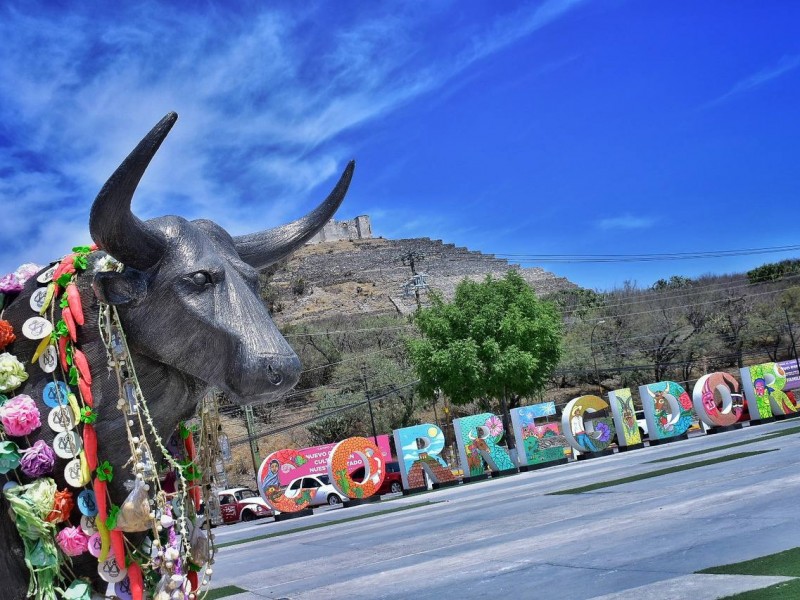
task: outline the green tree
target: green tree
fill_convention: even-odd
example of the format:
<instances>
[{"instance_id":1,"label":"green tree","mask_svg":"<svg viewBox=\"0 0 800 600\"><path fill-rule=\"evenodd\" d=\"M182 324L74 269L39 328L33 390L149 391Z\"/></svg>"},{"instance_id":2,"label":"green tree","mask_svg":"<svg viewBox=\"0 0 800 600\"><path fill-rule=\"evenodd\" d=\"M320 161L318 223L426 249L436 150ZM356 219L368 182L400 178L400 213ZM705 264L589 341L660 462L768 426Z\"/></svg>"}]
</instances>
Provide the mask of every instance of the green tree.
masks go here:
<instances>
[{"instance_id":1,"label":"green tree","mask_svg":"<svg viewBox=\"0 0 800 600\"><path fill-rule=\"evenodd\" d=\"M502 407L508 400L511 407L516 406L522 397L530 396L543 389L560 358L562 326L560 315L552 303L538 299L533 290L516 271L509 271L503 279L495 280L489 276L481 283L465 280L457 286L453 303L447 303L438 295L432 294L430 307L418 311L414 319L423 338L408 340L409 355L419 381L418 391L424 398L432 399L438 387L455 404L465 404L480 398L499 399Z\"/></svg>"}]
</instances>

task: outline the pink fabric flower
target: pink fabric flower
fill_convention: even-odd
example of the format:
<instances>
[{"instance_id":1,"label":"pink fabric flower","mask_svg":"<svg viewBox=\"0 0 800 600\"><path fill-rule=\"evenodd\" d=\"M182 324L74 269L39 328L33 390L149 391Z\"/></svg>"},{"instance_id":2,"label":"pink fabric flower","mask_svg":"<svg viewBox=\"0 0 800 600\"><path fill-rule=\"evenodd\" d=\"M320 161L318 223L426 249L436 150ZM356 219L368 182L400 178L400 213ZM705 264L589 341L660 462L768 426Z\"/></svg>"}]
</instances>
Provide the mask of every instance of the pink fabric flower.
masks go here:
<instances>
[{"instance_id":1,"label":"pink fabric flower","mask_svg":"<svg viewBox=\"0 0 800 600\"><path fill-rule=\"evenodd\" d=\"M56 539L62 551L67 555L72 557L80 555L88 550L88 543L89 539L83 531L78 527L71 526L63 529L57 534Z\"/></svg>"},{"instance_id":2,"label":"pink fabric flower","mask_svg":"<svg viewBox=\"0 0 800 600\"><path fill-rule=\"evenodd\" d=\"M0 293L8 294L20 292L23 288L23 284L18 279L14 273L9 273L0 278Z\"/></svg>"},{"instance_id":3,"label":"pink fabric flower","mask_svg":"<svg viewBox=\"0 0 800 600\"><path fill-rule=\"evenodd\" d=\"M0 408L0 419L7 435L14 437L20 437L28 435L41 426L40 412L33 399L29 395L21 394L9 400L5 405Z\"/></svg>"},{"instance_id":4,"label":"pink fabric flower","mask_svg":"<svg viewBox=\"0 0 800 600\"><path fill-rule=\"evenodd\" d=\"M43 440L37 440L33 446L23 451L23 455L20 462L20 467L23 472L30 477L39 477L52 472L55 464L55 454L52 448Z\"/></svg>"}]
</instances>

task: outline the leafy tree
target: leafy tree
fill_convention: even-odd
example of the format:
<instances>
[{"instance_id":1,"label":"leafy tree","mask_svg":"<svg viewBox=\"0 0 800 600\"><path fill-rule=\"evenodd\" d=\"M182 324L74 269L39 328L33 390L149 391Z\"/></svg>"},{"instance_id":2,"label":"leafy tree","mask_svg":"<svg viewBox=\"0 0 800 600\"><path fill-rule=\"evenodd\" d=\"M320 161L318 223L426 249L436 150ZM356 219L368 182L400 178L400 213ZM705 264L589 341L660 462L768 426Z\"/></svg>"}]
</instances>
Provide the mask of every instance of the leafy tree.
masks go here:
<instances>
[{"instance_id":1,"label":"leafy tree","mask_svg":"<svg viewBox=\"0 0 800 600\"><path fill-rule=\"evenodd\" d=\"M514 407L522 397L530 396L543 389L561 356L562 319L552 303L538 299L533 290L516 271L509 271L503 279L495 280L488 276L482 284L464 279L457 287L453 303L447 303L438 295L431 295L431 306L417 312L415 319L423 338L408 341L410 359L420 381L418 391L425 398L432 399L438 387L455 404L465 404L482 397L497 399L504 405L508 399Z\"/></svg>"}]
</instances>

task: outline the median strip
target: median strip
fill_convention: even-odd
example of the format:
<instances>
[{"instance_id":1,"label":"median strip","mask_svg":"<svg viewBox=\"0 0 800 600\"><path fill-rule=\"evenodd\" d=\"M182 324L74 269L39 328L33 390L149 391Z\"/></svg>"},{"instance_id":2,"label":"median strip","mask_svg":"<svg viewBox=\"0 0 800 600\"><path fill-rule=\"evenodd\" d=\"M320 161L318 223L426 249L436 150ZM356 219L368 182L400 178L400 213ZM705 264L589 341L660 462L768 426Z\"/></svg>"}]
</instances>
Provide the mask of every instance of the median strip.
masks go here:
<instances>
[{"instance_id":1,"label":"median strip","mask_svg":"<svg viewBox=\"0 0 800 600\"><path fill-rule=\"evenodd\" d=\"M440 503L442 501L425 501L398 507L346 518L303 526L289 530L265 534L249 538L216 544L215 548L221 548L248 543L281 536L338 524L356 521L376 516L394 513L407 510Z\"/></svg>"},{"instance_id":2,"label":"median strip","mask_svg":"<svg viewBox=\"0 0 800 600\"><path fill-rule=\"evenodd\" d=\"M549 493L545 495L561 495L582 493L656 477L669 474L707 466L714 464L750 457L769 452L775 451L775 449L767 450L738 453L716 458L686 464L626 477L569 489Z\"/></svg>"},{"instance_id":3,"label":"median strip","mask_svg":"<svg viewBox=\"0 0 800 600\"><path fill-rule=\"evenodd\" d=\"M710 448L669 457L648 461L647 464L666 462L694 456L707 454L711 452L727 449L744 445L756 443L794 434L800 433L800 426L795 426L779 432L769 434L765 434L760 437Z\"/></svg>"},{"instance_id":4,"label":"median strip","mask_svg":"<svg viewBox=\"0 0 800 600\"><path fill-rule=\"evenodd\" d=\"M696 572L700 574L711 574L773 576L800 577L800 547L746 561L704 569ZM800 597L800 579L795 579L777 584L763 589L728 596L722 600L782 600Z\"/></svg>"}]
</instances>

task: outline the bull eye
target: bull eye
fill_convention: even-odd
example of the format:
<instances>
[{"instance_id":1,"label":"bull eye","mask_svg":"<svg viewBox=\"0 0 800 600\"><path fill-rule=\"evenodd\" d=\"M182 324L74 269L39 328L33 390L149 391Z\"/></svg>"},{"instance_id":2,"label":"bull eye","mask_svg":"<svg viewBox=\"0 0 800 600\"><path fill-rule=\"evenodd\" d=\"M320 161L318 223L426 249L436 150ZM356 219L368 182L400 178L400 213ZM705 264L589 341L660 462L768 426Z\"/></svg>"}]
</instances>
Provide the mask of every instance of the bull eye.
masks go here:
<instances>
[{"instance_id":1,"label":"bull eye","mask_svg":"<svg viewBox=\"0 0 800 600\"><path fill-rule=\"evenodd\" d=\"M198 287L204 287L207 285L212 283L211 275L207 272L203 271L198 271L189 277L192 283Z\"/></svg>"}]
</instances>

